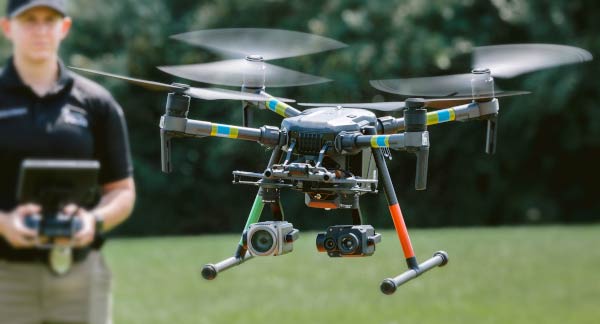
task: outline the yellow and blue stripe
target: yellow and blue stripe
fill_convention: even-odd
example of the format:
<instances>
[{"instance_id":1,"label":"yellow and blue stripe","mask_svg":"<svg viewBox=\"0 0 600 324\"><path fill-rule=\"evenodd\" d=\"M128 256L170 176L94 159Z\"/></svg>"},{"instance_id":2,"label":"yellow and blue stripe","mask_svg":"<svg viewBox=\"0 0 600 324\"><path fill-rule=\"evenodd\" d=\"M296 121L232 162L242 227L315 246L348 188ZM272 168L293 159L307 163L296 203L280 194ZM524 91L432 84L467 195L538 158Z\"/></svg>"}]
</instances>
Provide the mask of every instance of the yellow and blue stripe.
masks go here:
<instances>
[{"instance_id":1,"label":"yellow and blue stripe","mask_svg":"<svg viewBox=\"0 0 600 324\"><path fill-rule=\"evenodd\" d=\"M452 109L446 109L444 110L443 110L427 113L427 125L430 125L453 121L455 120L455 111Z\"/></svg>"},{"instance_id":2,"label":"yellow and blue stripe","mask_svg":"<svg viewBox=\"0 0 600 324\"><path fill-rule=\"evenodd\" d=\"M375 148L388 147L389 147L389 141L390 135L373 135L371 138L371 147Z\"/></svg>"},{"instance_id":3,"label":"yellow and blue stripe","mask_svg":"<svg viewBox=\"0 0 600 324\"><path fill-rule=\"evenodd\" d=\"M211 123L211 131L210 136L222 137L229 138L238 138L239 128L231 126L219 124Z\"/></svg>"},{"instance_id":4,"label":"yellow and blue stripe","mask_svg":"<svg viewBox=\"0 0 600 324\"><path fill-rule=\"evenodd\" d=\"M269 99L271 100L267 101L266 107L270 110L284 117L288 117L286 114L286 110L289 106L286 104L282 102L275 99Z\"/></svg>"}]
</instances>

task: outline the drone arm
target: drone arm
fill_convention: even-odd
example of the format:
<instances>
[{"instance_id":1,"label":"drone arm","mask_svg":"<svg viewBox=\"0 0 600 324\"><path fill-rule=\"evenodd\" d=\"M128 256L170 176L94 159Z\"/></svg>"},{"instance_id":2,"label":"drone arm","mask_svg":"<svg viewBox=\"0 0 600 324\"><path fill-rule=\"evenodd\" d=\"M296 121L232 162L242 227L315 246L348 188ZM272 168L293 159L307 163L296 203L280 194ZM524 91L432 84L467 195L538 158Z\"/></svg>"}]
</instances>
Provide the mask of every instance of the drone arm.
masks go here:
<instances>
[{"instance_id":1,"label":"drone arm","mask_svg":"<svg viewBox=\"0 0 600 324\"><path fill-rule=\"evenodd\" d=\"M426 114L427 122L427 126L428 126L459 120L466 120L474 113L475 109L472 107L468 107L474 104L469 104L431 112ZM380 133L387 134L392 134L406 131L405 118L381 117L383 118L379 118L379 126ZM457 110L460 117L462 119L457 119Z\"/></svg>"},{"instance_id":2,"label":"drone arm","mask_svg":"<svg viewBox=\"0 0 600 324\"><path fill-rule=\"evenodd\" d=\"M388 147L397 150L402 150L406 148L406 135L403 133L399 134L387 135L357 135L354 139L354 145L359 148L368 147L377 148Z\"/></svg>"},{"instance_id":3,"label":"drone arm","mask_svg":"<svg viewBox=\"0 0 600 324\"><path fill-rule=\"evenodd\" d=\"M353 132L351 133L342 133L337 137L335 146L341 151L351 152L363 148L379 148L388 147L397 150L405 150L407 147L407 139L415 139L415 137L407 136L408 134L404 133L388 135L363 135L357 132ZM427 139L428 137L427 132L422 132Z\"/></svg>"},{"instance_id":4,"label":"drone arm","mask_svg":"<svg viewBox=\"0 0 600 324\"><path fill-rule=\"evenodd\" d=\"M404 118L395 118L391 116L386 116L376 119L378 120L377 127L377 134L394 134L405 130L405 123Z\"/></svg>"},{"instance_id":5,"label":"drone arm","mask_svg":"<svg viewBox=\"0 0 600 324\"><path fill-rule=\"evenodd\" d=\"M461 121L478 120L482 118L490 118L498 114L499 108L498 100L496 99L486 102L475 102L454 107L430 112L427 113L427 126L435 125L448 122L457 121ZM405 122L404 118L395 118L387 116L378 118L378 133L388 134L392 134L405 131Z\"/></svg>"},{"instance_id":6,"label":"drone arm","mask_svg":"<svg viewBox=\"0 0 600 324\"><path fill-rule=\"evenodd\" d=\"M268 146L275 146L279 144L282 134L278 128L269 126L264 126L260 128L252 128L221 124L176 117L165 116L161 118L160 126L161 130L169 132L180 136L201 137L211 136L252 141L255 141Z\"/></svg>"},{"instance_id":7,"label":"drone arm","mask_svg":"<svg viewBox=\"0 0 600 324\"><path fill-rule=\"evenodd\" d=\"M254 141L260 141L261 135L261 130L256 128L234 126L230 125L220 124L202 121L190 120L188 118L184 132L187 135L204 137L209 136L227 138Z\"/></svg>"},{"instance_id":8,"label":"drone arm","mask_svg":"<svg viewBox=\"0 0 600 324\"><path fill-rule=\"evenodd\" d=\"M450 121L465 121L484 118L497 114L499 110L499 104L497 98L489 101L483 102L473 102L468 104L462 105L447 109L434 112L437 113L444 113L446 110L450 116L446 119L442 118L439 121L432 117L431 124L435 124ZM429 117L428 119L428 125L430 122Z\"/></svg>"},{"instance_id":9,"label":"drone arm","mask_svg":"<svg viewBox=\"0 0 600 324\"><path fill-rule=\"evenodd\" d=\"M290 117L294 117L300 115L301 111L296 109L274 97L264 103L265 108L274 112L285 118ZM268 94L262 91L262 94L268 95Z\"/></svg>"},{"instance_id":10,"label":"drone arm","mask_svg":"<svg viewBox=\"0 0 600 324\"><path fill-rule=\"evenodd\" d=\"M428 113L427 118L428 125L432 125L450 121L487 120L486 143L485 152L488 154L495 154L497 135L497 125L499 109L499 104L497 99L492 100L476 102L439 111Z\"/></svg>"},{"instance_id":11,"label":"drone arm","mask_svg":"<svg viewBox=\"0 0 600 324\"><path fill-rule=\"evenodd\" d=\"M429 152L429 133L426 131L410 132L388 135L362 135L358 133L352 133L342 134L338 137L336 147L340 147L344 150L350 152L360 148L370 147L376 149L387 147L397 150L405 150L415 154L417 158L416 174L415 179L415 190L425 190L427 181L428 158Z\"/></svg>"}]
</instances>

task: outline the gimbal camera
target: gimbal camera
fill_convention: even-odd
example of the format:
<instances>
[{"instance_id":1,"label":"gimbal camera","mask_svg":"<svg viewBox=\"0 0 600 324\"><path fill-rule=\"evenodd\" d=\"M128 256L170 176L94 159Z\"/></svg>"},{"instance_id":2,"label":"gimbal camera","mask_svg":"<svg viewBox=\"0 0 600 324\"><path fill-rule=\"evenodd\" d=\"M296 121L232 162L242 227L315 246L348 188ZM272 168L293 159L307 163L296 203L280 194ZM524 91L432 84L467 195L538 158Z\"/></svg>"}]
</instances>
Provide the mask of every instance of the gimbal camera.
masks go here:
<instances>
[{"instance_id":1,"label":"gimbal camera","mask_svg":"<svg viewBox=\"0 0 600 324\"><path fill-rule=\"evenodd\" d=\"M327 252L330 257L371 256L375 251L375 245L381 241L381 234L376 234L374 228L370 225L335 225L328 228L326 232L318 234L316 242L318 252Z\"/></svg>"},{"instance_id":2,"label":"gimbal camera","mask_svg":"<svg viewBox=\"0 0 600 324\"><path fill-rule=\"evenodd\" d=\"M242 241L252 255L259 256L273 256L282 255L291 252L293 249L293 242L299 238L298 230L293 228L292 224L285 221L269 221L267 222L261 222L252 224L243 234Z\"/></svg>"}]
</instances>

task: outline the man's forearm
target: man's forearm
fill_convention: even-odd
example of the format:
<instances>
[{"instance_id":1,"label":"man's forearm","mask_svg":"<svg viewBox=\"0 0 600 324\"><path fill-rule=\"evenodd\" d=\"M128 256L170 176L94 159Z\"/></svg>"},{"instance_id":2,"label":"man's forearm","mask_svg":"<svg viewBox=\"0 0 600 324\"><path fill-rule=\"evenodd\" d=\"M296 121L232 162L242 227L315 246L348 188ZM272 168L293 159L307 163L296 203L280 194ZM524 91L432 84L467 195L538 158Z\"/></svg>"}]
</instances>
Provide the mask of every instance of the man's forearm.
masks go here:
<instances>
[{"instance_id":1,"label":"man's forearm","mask_svg":"<svg viewBox=\"0 0 600 324\"><path fill-rule=\"evenodd\" d=\"M8 217L7 213L1 210L0 211L0 237L4 236L4 234L5 222Z\"/></svg>"},{"instance_id":2,"label":"man's forearm","mask_svg":"<svg viewBox=\"0 0 600 324\"><path fill-rule=\"evenodd\" d=\"M124 221L130 215L134 205L135 199L135 186L132 178L130 177L125 179L109 183L103 186L103 194L99 203L92 211L94 213L99 215L103 218L104 224L103 230L106 231L115 227Z\"/></svg>"}]
</instances>

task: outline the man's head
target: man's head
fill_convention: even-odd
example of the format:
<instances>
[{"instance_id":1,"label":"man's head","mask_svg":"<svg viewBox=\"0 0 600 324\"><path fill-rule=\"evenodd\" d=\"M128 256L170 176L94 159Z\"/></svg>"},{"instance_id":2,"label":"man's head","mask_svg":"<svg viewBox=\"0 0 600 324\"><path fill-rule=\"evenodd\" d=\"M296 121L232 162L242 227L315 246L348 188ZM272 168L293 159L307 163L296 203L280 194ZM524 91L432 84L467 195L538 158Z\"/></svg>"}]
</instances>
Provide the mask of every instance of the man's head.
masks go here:
<instances>
[{"instance_id":1,"label":"man's head","mask_svg":"<svg viewBox=\"0 0 600 324\"><path fill-rule=\"evenodd\" d=\"M13 54L21 59L26 60L32 63L40 63L47 60L56 60L60 43L67 35L71 25L71 19L65 15L65 0L9 0L7 5L6 16L0 20L0 23L4 34L13 44Z\"/></svg>"}]
</instances>

